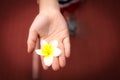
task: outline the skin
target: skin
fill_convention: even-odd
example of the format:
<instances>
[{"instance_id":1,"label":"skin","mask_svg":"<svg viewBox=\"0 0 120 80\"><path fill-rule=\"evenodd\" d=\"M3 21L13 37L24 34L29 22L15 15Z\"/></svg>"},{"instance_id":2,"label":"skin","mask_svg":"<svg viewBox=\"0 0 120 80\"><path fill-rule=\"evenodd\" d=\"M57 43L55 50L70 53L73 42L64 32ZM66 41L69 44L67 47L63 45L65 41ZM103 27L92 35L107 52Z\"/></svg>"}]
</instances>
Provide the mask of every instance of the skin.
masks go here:
<instances>
[{"instance_id":1,"label":"skin","mask_svg":"<svg viewBox=\"0 0 120 80\"><path fill-rule=\"evenodd\" d=\"M35 50L35 47L39 48L40 45L39 44L40 39L43 39L49 42L53 40L57 40L58 42L58 49L59 47L62 51L62 54L58 57L54 57L53 63L52 65L52 69L56 71L57 70L61 68L59 67L64 67L66 63L66 58L70 56L70 42L68 28L65 20L62 14L61 14L58 2L58 0L40 0L39 3L39 13L35 18L31 26L30 26L28 38L27 42L28 48L28 52L31 53ZM41 58L43 69L47 70L48 68L48 66L45 66L43 62L43 57L41 57Z\"/></svg>"}]
</instances>

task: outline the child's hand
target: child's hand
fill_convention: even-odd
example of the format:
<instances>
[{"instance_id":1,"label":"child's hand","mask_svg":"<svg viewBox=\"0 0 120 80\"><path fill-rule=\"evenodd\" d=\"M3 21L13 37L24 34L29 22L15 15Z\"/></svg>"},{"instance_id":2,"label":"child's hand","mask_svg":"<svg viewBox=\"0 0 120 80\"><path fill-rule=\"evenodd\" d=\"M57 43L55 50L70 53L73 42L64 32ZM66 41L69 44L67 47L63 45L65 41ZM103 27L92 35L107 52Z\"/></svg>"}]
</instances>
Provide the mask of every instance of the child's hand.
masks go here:
<instances>
[{"instance_id":1,"label":"child's hand","mask_svg":"<svg viewBox=\"0 0 120 80\"><path fill-rule=\"evenodd\" d=\"M29 53L34 51L36 46L37 40L37 38L43 39L49 42L53 40L57 40L59 44L58 45L59 48L61 49L62 53L59 57L56 57L54 58L52 66L53 70L57 70L61 67L64 67L66 63L66 59L65 58L70 56L70 44L69 37L68 28L65 20L62 15L59 11L51 11L50 13L48 12L42 12L38 15L36 17L31 26L29 31L28 42L27 41L28 45L28 51ZM44 69L47 69L48 67L44 65L43 60L43 59L41 56L42 64Z\"/></svg>"}]
</instances>

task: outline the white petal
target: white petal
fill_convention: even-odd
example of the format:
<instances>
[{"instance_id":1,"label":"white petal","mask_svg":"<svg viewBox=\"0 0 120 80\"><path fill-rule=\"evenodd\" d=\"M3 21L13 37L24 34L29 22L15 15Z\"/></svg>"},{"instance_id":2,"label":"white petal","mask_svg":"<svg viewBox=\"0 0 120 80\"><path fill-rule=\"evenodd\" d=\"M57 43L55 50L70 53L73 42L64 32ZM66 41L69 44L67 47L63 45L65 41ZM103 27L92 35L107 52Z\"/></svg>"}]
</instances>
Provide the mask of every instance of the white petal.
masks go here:
<instances>
[{"instance_id":1,"label":"white petal","mask_svg":"<svg viewBox=\"0 0 120 80\"><path fill-rule=\"evenodd\" d=\"M43 55L40 49L36 49L38 50L35 50L36 54L40 55L44 56Z\"/></svg>"},{"instance_id":2,"label":"white petal","mask_svg":"<svg viewBox=\"0 0 120 80\"><path fill-rule=\"evenodd\" d=\"M58 41L56 40L54 40L50 43L54 46L52 47L57 47L58 45Z\"/></svg>"},{"instance_id":3,"label":"white petal","mask_svg":"<svg viewBox=\"0 0 120 80\"><path fill-rule=\"evenodd\" d=\"M44 56L44 64L47 66L51 66L51 65L53 61L53 57L45 58Z\"/></svg>"},{"instance_id":4,"label":"white petal","mask_svg":"<svg viewBox=\"0 0 120 80\"><path fill-rule=\"evenodd\" d=\"M40 49L36 49L38 50L35 50L36 54L40 55Z\"/></svg>"},{"instance_id":5,"label":"white petal","mask_svg":"<svg viewBox=\"0 0 120 80\"><path fill-rule=\"evenodd\" d=\"M41 46L49 43L46 42L48 41L46 41L42 39L41 40L40 42Z\"/></svg>"},{"instance_id":6,"label":"white petal","mask_svg":"<svg viewBox=\"0 0 120 80\"><path fill-rule=\"evenodd\" d=\"M59 56L61 54L61 50L57 48L56 49L55 47L53 56Z\"/></svg>"}]
</instances>

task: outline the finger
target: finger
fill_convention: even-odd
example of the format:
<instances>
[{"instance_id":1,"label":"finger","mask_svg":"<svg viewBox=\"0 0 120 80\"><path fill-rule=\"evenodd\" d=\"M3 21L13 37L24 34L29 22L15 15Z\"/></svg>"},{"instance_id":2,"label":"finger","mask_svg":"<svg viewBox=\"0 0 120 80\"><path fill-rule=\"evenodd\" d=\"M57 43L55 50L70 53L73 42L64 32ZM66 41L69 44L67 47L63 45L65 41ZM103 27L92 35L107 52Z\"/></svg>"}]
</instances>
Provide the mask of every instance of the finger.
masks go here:
<instances>
[{"instance_id":1,"label":"finger","mask_svg":"<svg viewBox=\"0 0 120 80\"><path fill-rule=\"evenodd\" d=\"M36 27L38 27L38 26L42 26L42 24L40 24L40 21L42 21L41 18L39 18L39 16L36 16L36 18L34 20L30 28L27 43L28 44L28 51L30 53L33 52L34 48L35 48L36 41L38 36L38 30L35 30L39 28L36 28ZM42 23L42 22L41 23ZM36 28L36 29L35 29Z\"/></svg>"},{"instance_id":2,"label":"finger","mask_svg":"<svg viewBox=\"0 0 120 80\"><path fill-rule=\"evenodd\" d=\"M27 43L28 47L28 51L29 53L33 52L34 49L36 44L37 39L38 35L36 30L35 32L35 29L30 29L28 38Z\"/></svg>"},{"instance_id":3,"label":"finger","mask_svg":"<svg viewBox=\"0 0 120 80\"><path fill-rule=\"evenodd\" d=\"M41 56L41 60L43 69L46 70L48 69L48 66L45 65L43 60L44 60L43 56Z\"/></svg>"},{"instance_id":4,"label":"finger","mask_svg":"<svg viewBox=\"0 0 120 80\"><path fill-rule=\"evenodd\" d=\"M62 52L60 56L59 57L59 61L60 67L64 67L66 63L65 56L65 52L63 44L59 45L59 47L60 48Z\"/></svg>"},{"instance_id":5,"label":"finger","mask_svg":"<svg viewBox=\"0 0 120 80\"><path fill-rule=\"evenodd\" d=\"M58 57L54 57L52 66L53 70L57 71L60 67L59 68L59 64Z\"/></svg>"},{"instance_id":6,"label":"finger","mask_svg":"<svg viewBox=\"0 0 120 80\"><path fill-rule=\"evenodd\" d=\"M69 37L67 38L65 38L63 42L65 51L65 57L69 57L70 55L70 41Z\"/></svg>"},{"instance_id":7,"label":"finger","mask_svg":"<svg viewBox=\"0 0 120 80\"><path fill-rule=\"evenodd\" d=\"M66 64L65 56L66 55L62 54L59 56L59 61L60 67L64 67Z\"/></svg>"}]
</instances>

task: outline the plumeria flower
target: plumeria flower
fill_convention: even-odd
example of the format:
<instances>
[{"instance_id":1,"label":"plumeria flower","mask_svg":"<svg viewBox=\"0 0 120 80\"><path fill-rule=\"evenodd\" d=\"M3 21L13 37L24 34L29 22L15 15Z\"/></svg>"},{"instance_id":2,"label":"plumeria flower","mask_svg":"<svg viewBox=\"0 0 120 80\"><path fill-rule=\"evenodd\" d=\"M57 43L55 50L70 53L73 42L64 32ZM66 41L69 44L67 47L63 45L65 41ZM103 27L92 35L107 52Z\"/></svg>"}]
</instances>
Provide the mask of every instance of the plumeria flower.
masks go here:
<instances>
[{"instance_id":1,"label":"plumeria flower","mask_svg":"<svg viewBox=\"0 0 120 80\"><path fill-rule=\"evenodd\" d=\"M51 43L47 43L47 41L43 40L41 40L40 44L41 42L41 49L37 49L36 51L36 55L37 54L41 56L43 56L44 60L44 64L47 66L51 66L52 62L53 62L53 58L59 56L61 53L61 51L58 47L57 49L58 43L58 41L57 40L53 40Z\"/></svg>"}]
</instances>

